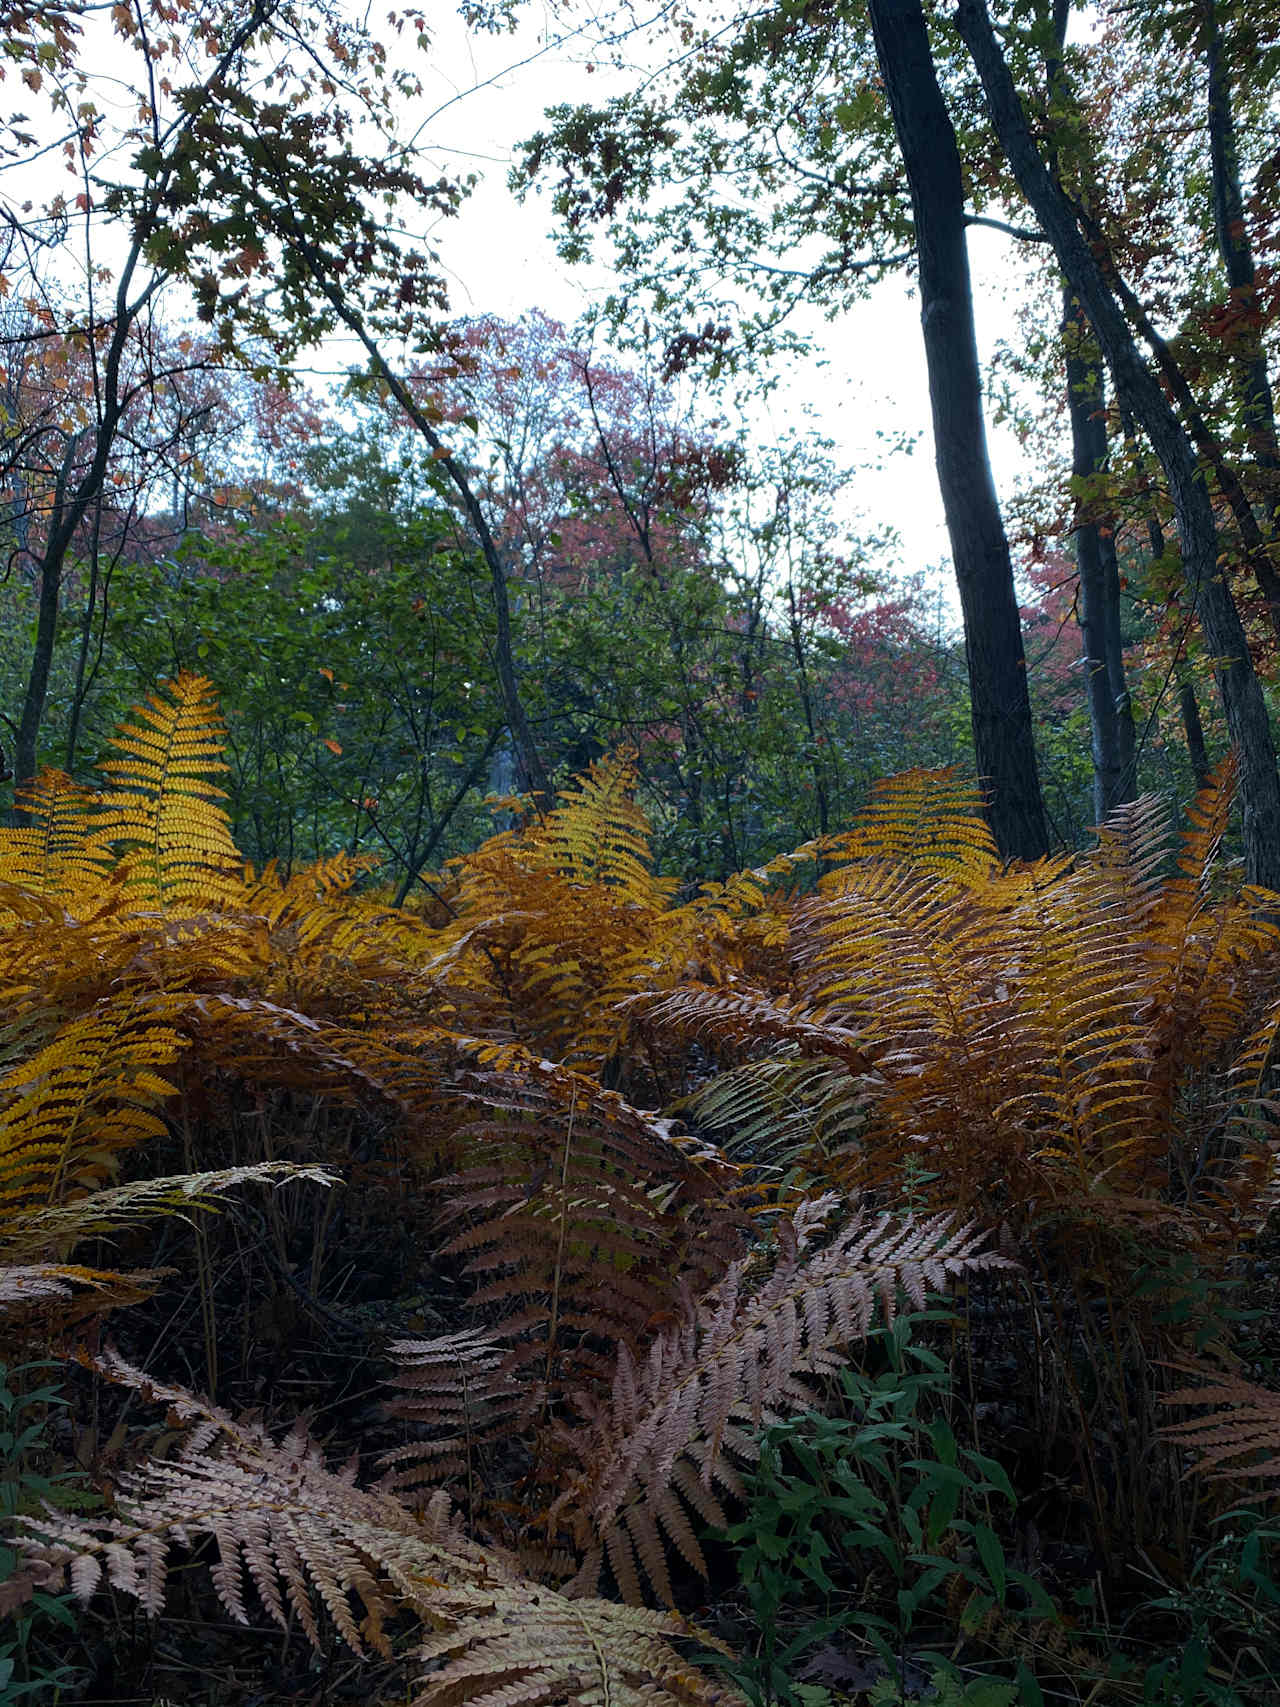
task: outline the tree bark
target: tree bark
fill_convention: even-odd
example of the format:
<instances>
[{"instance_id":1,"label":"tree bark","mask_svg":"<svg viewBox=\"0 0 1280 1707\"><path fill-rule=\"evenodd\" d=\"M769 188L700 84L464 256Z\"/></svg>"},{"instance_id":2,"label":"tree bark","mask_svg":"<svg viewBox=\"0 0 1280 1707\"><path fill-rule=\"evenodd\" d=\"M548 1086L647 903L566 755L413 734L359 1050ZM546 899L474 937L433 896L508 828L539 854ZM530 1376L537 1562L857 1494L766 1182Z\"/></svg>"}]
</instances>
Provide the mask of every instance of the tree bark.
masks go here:
<instances>
[{"instance_id":1,"label":"tree bark","mask_svg":"<svg viewBox=\"0 0 1280 1707\"><path fill-rule=\"evenodd\" d=\"M1190 762L1197 792L1207 786L1210 779L1211 769L1194 684L1185 678L1179 685L1179 705Z\"/></svg>"},{"instance_id":2,"label":"tree bark","mask_svg":"<svg viewBox=\"0 0 1280 1707\"><path fill-rule=\"evenodd\" d=\"M910 186L914 215L922 315L938 474L963 612L977 770L987 794L987 817L1003 856L1033 859L1047 852L1049 839L1036 764L1024 650L1008 544L996 495L987 446L965 234L964 189L957 140L938 84L920 0L869 0L875 46Z\"/></svg>"},{"instance_id":3,"label":"tree bark","mask_svg":"<svg viewBox=\"0 0 1280 1707\"><path fill-rule=\"evenodd\" d=\"M1205 0L1205 54L1208 76L1208 121L1215 231L1232 298L1240 316L1234 383L1242 411L1249 450L1263 476L1267 531L1273 544L1280 536L1280 449L1265 351L1260 333L1261 320L1253 256L1245 217L1229 73L1224 61L1217 0Z\"/></svg>"},{"instance_id":4,"label":"tree bark","mask_svg":"<svg viewBox=\"0 0 1280 1707\"><path fill-rule=\"evenodd\" d=\"M1119 575L1113 528L1105 530L1087 504L1078 500L1074 531L1080 590L1080 620L1093 761L1093 810L1100 824L1116 806L1136 798L1134 725L1123 664ZM1063 322L1069 415L1072 434L1074 480L1089 481L1104 473L1107 457L1107 437L1099 353L1091 347L1088 328L1069 286L1065 288Z\"/></svg>"},{"instance_id":5,"label":"tree bark","mask_svg":"<svg viewBox=\"0 0 1280 1707\"><path fill-rule=\"evenodd\" d=\"M1218 540L1210 497L1194 449L1156 377L1141 356L1112 287L1081 232L1071 202L1042 161L1006 63L997 44L983 0L958 0L956 20L982 82L987 109L1002 149L1102 347L1120 397L1141 424L1166 475L1181 540L1184 574L1215 668L1231 738L1238 754L1246 866L1250 881L1280 891L1280 781L1266 707L1235 602L1218 559Z\"/></svg>"}]
</instances>

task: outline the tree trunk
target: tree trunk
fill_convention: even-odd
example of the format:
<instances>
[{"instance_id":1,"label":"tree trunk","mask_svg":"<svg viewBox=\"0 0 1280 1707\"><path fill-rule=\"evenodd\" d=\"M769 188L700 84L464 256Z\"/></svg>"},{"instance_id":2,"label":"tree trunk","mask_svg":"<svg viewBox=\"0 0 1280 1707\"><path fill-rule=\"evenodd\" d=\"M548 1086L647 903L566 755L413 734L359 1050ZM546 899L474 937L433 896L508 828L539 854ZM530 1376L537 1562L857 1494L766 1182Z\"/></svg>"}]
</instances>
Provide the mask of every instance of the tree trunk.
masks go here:
<instances>
[{"instance_id":1,"label":"tree trunk","mask_svg":"<svg viewBox=\"0 0 1280 1707\"><path fill-rule=\"evenodd\" d=\"M1190 762L1197 792L1209 783L1211 769L1194 684L1185 678L1179 686L1179 705Z\"/></svg>"},{"instance_id":2,"label":"tree trunk","mask_svg":"<svg viewBox=\"0 0 1280 1707\"><path fill-rule=\"evenodd\" d=\"M1095 821L1101 823L1117 805L1135 799L1133 718L1124 672L1118 569L1114 544L1114 528L1103 529L1088 504L1078 498L1074 532L1080 587L1080 616L1093 761L1093 806ZM1073 479L1088 482L1105 472L1107 440L1099 356L1070 288L1065 287L1063 324L1069 413L1073 448Z\"/></svg>"},{"instance_id":3,"label":"tree trunk","mask_svg":"<svg viewBox=\"0 0 1280 1707\"><path fill-rule=\"evenodd\" d=\"M869 0L878 59L910 185L914 215L922 315L938 474L963 612L977 770L987 793L987 815L1000 852L1006 857L1035 858L1047 852L1049 840L1036 764L1023 642L1009 552L988 456L965 234L963 178L955 134L938 84L920 0Z\"/></svg>"},{"instance_id":4,"label":"tree trunk","mask_svg":"<svg viewBox=\"0 0 1280 1707\"><path fill-rule=\"evenodd\" d=\"M1250 881L1280 891L1280 781L1266 708L1235 602L1218 559L1218 540L1210 497L1193 448L1156 377L1141 356L1114 292L1081 232L1072 207L1059 182L1045 169L982 0L958 0L956 20L982 82L987 109L1004 153L1102 347L1120 397L1141 424L1166 475L1180 535L1184 574L1215 668L1232 741L1238 754L1246 865Z\"/></svg>"},{"instance_id":5,"label":"tree trunk","mask_svg":"<svg viewBox=\"0 0 1280 1707\"><path fill-rule=\"evenodd\" d=\"M1205 0L1206 59L1208 75L1208 119L1215 231L1233 302L1240 315L1236 337L1235 386L1243 417L1249 450L1263 476L1268 535L1273 542L1280 536L1280 451L1265 351L1260 334L1261 318L1251 246L1245 218L1229 76L1223 58L1217 0Z\"/></svg>"}]
</instances>

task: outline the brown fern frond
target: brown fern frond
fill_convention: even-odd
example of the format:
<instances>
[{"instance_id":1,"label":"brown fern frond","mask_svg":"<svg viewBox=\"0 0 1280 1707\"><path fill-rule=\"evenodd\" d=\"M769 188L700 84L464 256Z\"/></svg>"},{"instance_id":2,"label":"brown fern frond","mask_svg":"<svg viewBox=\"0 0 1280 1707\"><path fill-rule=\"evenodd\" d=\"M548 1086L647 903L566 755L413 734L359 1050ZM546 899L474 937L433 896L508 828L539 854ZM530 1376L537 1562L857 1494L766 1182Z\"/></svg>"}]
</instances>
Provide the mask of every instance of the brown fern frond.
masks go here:
<instances>
[{"instance_id":1,"label":"brown fern frond","mask_svg":"<svg viewBox=\"0 0 1280 1707\"><path fill-rule=\"evenodd\" d=\"M1184 1420L1164 1426L1160 1433L1194 1451L1193 1471L1210 1470L1217 1478L1242 1478L1280 1486L1280 1393L1232 1375L1205 1369L1193 1364L1177 1365L1183 1373L1197 1377L1200 1384L1161 1395L1167 1406L1226 1407L1217 1415Z\"/></svg>"},{"instance_id":2,"label":"brown fern frond","mask_svg":"<svg viewBox=\"0 0 1280 1707\"><path fill-rule=\"evenodd\" d=\"M943 1215L924 1221L856 1213L824 1246L810 1248L838 1201L829 1195L806 1206L778 1226L771 1273L762 1285L748 1291L751 1264L736 1262L704 1302L687 1301L680 1324L657 1335L642 1359L621 1347L610 1403L599 1410L579 1449L585 1469L575 1488L553 1507L553 1516L567 1516L586 1562L575 1586L590 1593L606 1554L624 1596L634 1601L646 1577L661 1597L671 1596L663 1554L672 1544L693 1568L705 1574L705 1563L688 1517L689 1506L710 1522L723 1522L715 1487L737 1490L734 1461L752 1456L759 1431L781 1416L814 1404L814 1378L837 1370L847 1348L867 1335L877 1305L892 1324L900 1290L918 1307L961 1275L1011 1265L979 1249L984 1235Z\"/></svg>"},{"instance_id":3,"label":"brown fern frond","mask_svg":"<svg viewBox=\"0 0 1280 1707\"><path fill-rule=\"evenodd\" d=\"M558 1356L575 1358L588 1343L638 1338L653 1313L671 1307L682 1271L696 1287L708 1286L743 1245L747 1217L733 1202L740 1172L713 1149L676 1138L670 1123L644 1113L567 1068L494 1050L501 1066L455 1074L451 1087L499 1117L460 1127L457 1137L477 1154L477 1164L439 1183L446 1201L441 1224L454 1229L446 1250L463 1257L478 1285L476 1303L511 1310L504 1331L527 1334L526 1351L552 1340Z\"/></svg>"},{"instance_id":4,"label":"brown fern frond","mask_svg":"<svg viewBox=\"0 0 1280 1707\"><path fill-rule=\"evenodd\" d=\"M102 764L109 783L99 801L95 832L122 849L121 873L129 899L135 906L187 910L233 903L242 896L241 859L230 836L228 816L217 802L225 795L209 778L228 769L223 756L224 731L212 685L204 678L184 673L132 712L134 721L123 724L111 743L123 756Z\"/></svg>"}]
</instances>

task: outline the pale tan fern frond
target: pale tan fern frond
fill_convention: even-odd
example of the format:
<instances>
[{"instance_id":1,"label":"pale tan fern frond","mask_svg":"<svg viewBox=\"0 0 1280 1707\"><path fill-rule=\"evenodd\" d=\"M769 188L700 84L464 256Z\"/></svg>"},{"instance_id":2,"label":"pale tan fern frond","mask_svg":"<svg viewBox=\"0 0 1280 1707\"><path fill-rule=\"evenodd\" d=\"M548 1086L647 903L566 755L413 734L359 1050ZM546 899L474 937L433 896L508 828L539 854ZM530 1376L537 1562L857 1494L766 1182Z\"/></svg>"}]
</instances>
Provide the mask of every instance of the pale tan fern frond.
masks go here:
<instances>
[{"instance_id":1,"label":"pale tan fern frond","mask_svg":"<svg viewBox=\"0 0 1280 1707\"><path fill-rule=\"evenodd\" d=\"M764 1284L750 1290L751 1264L737 1262L703 1302L688 1301L680 1325L660 1333L642 1358L621 1347L610 1403L600 1410L579 1444L584 1474L553 1511L567 1518L586 1561L575 1585L590 1593L606 1556L625 1598L635 1601L646 1576L662 1599L671 1599L665 1552L672 1545L694 1569L707 1570L687 1509L711 1522L723 1522L715 1487L737 1490L734 1461L751 1457L761 1427L814 1404L813 1378L837 1370L847 1348L867 1335L877 1306L891 1324L900 1290L918 1307L961 1275L1010 1265L980 1248L984 1235L943 1215L922 1221L858 1212L824 1244L810 1248L838 1201L827 1195L778 1225L772 1269Z\"/></svg>"},{"instance_id":2,"label":"pale tan fern frond","mask_svg":"<svg viewBox=\"0 0 1280 1707\"><path fill-rule=\"evenodd\" d=\"M1162 1395L1162 1402L1168 1406L1226 1407L1216 1415L1191 1419L1167 1425L1161 1433L1195 1451L1194 1470L1210 1470L1216 1477L1249 1479L1280 1487L1280 1393L1235 1376L1187 1364L1178 1366L1183 1373L1196 1377L1200 1384Z\"/></svg>"},{"instance_id":3,"label":"pale tan fern frond","mask_svg":"<svg viewBox=\"0 0 1280 1707\"><path fill-rule=\"evenodd\" d=\"M8 1261L21 1261L53 1247L65 1248L86 1239L104 1236L147 1219L214 1210L219 1197L243 1184L307 1180L327 1187L340 1184L338 1176L319 1166L281 1162L263 1162L204 1172L137 1180L37 1209L0 1226L0 1250Z\"/></svg>"},{"instance_id":4,"label":"pale tan fern frond","mask_svg":"<svg viewBox=\"0 0 1280 1707\"><path fill-rule=\"evenodd\" d=\"M64 1324L87 1314L94 1314L147 1299L169 1271L134 1271L127 1273L55 1263L0 1266L0 1315L9 1326L12 1318L40 1306L57 1305L57 1318Z\"/></svg>"},{"instance_id":5,"label":"pale tan fern frond","mask_svg":"<svg viewBox=\"0 0 1280 1707\"><path fill-rule=\"evenodd\" d=\"M518 1592L505 1585L501 1594L471 1594L466 1621L424 1645L423 1658L447 1662L429 1675L413 1707L743 1707L744 1697L678 1657L672 1639L695 1640L702 1647L721 1645L674 1613L649 1611L601 1600L569 1599L549 1589L525 1585Z\"/></svg>"},{"instance_id":6,"label":"pale tan fern frond","mask_svg":"<svg viewBox=\"0 0 1280 1707\"><path fill-rule=\"evenodd\" d=\"M397 1395L386 1407L389 1415L407 1421L424 1432L422 1439L388 1453L379 1462L388 1473L386 1485L393 1490L474 1477L479 1451L503 1439L510 1439L524 1405L525 1394L507 1369L507 1349L486 1338L480 1330L464 1330L429 1340L394 1341L387 1349L397 1368L393 1379Z\"/></svg>"},{"instance_id":7,"label":"pale tan fern frond","mask_svg":"<svg viewBox=\"0 0 1280 1707\"><path fill-rule=\"evenodd\" d=\"M429 1669L415 1702L424 1707L532 1704L631 1707L671 1701L677 1707L741 1707L741 1697L714 1684L683 1661L671 1642L682 1637L717 1646L676 1615L638 1612L605 1602L573 1601L521 1577L502 1554L475 1546L459 1533L442 1493L416 1516L387 1494L358 1488L351 1471L333 1473L300 1426L277 1443L258 1423L242 1422L180 1388L166 1387L111 1354L94 1362L103 1373L169 1406L171 1417L191 1431L178 1461L155 1461L121 1476L112 1515L81 1520L54 1513L22 1519L27 1559L49 1589L68 1579L75 1596L86 1602L104 1580L157 1614L163 1607L168 1557L173 1546L215 1545L209 1571L217 1596L233 1620L249 1622L251 1594L284 1629L295 1619L316 1647L325 1616L354 1651L390 1652L385 1625L394 1612L414 1612L428 1631L420 1651Z\"/></svg>"},{"instance_id":8,"label":"pale tan fern frond","mask_svg":"<svg viewBox=\"0 0 1280 1707\"><path fill-rule=\"evenodd\" d=\"M218 803L225 793L209 779L227 769L223 754L225 728L220 717L212 684L202 677L184 673L132 712L134 721L123 724L111 743L122 756L101 765L110 782L99 800L96 833L122 849L121 873L131 904L144 908L189 910L236 902L243 895L242 860L231 838L227 814Z\"/></svg>"},{"instance_id":9,"label":"pale tan fern frond","mask_svg":"<svg viewBox=\"0 0 1280 1707\"><path fill-rule=\"evenodd\" d=\"M29 1554L45 1564L56 1580L68 1572L73 1593L86 1603L104 1577L118 1590L140 1600L152 1615L163 1610L169 1551L207 1539L217 1546L210 1574L218 1598L235 1621L247 1624L250 1588L270 1617L286 1629L293 1615L315 1646L320 1644L320 1620L325 1613L353 1651L389 1652L384 1623L397 1607L420 1596L433 1579L458 1585L481 1585L505 1568L459 1536L442 1501L416 1517L390 1496L357 1488L352 1472L334 1473L299 1424L277 1443L260 1424L240 1421L178 1389L155 1386L116 1358L102 1365L104 1373L168 1402L177 1419L192 1425L192 1436L177 1461L154 1460L120 1475L112 1515L84 1520L52 1513L21 1519Z\"/></svg>"},{"instance_id":10,"label":"pale tan fern frond","mask_svg":"<svg viewBox=\"0 0 1280 1707\"><path fill-rule=\"evenodd\" d=\"M662 1029L682 1032L732 1046L752 1045L767 1042L790 1046L798 1053L832 1056L844 1062L851 1072L861 1074L875 1070L865 1037L822 1010L742 987L716 988L687 984L661 997L639 997L629 1004L633 1012Z\"/></svg>"}]
</instances>

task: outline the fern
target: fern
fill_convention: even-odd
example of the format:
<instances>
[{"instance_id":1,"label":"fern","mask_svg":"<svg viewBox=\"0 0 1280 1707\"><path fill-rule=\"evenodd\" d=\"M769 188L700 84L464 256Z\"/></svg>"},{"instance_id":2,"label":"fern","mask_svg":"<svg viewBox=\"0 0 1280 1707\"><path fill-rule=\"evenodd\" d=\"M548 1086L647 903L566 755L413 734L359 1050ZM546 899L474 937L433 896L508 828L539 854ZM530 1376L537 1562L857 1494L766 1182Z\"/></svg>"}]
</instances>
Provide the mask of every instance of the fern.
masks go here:
<instances>
[{"instance_id":1,"label":"fern","mask_svg":"<svg viewBox=\"0 0 1280 1707\"><path fill-rule=\"evenodd\" d=\"M174 1092L172 1084L159 1075L176 1061L185 1044L172 1024L181 1007L177 998L154 998L144 1002L123 998L66 1025L54 1040L0 1079L0 1228L13 1217L64 1201L69 1194L94 1189L111 1172L116 1155L164 1132L164 1124L154 1109Z\"/></svg>"},{"instance_id":2,"label":"fern","mask_svg":"<svg viewBox=\"0 0 1280 1707\"><path fill-rule=\"evenodd\" d=\"M222 755L222 728L210 682L186 672L132 712L134 722L125 723L110 743L124 756L105 762L101 768L110 781L100 800L96 828L99 837L116 842L123 851L121 877L133 905L188 910L231 903L240 896L240 857L231 838L227 813L216 803L225 795L209 778L228 769Z\"/></svg>"},{"instance_id":3,"label":"fern","mask_svg":"<svg viewBox=\"0 0 1280 1707\"><path fill-rule=\"evenodd\" d=\"M876 780L870 804L859 814L858 822L844 843L853 858L941 872L954 881L986 882L1000 867L999 855L976 793L954 768L932 770L919 768Z\"/></svg>"},{"instance_id":4,"label":"fern","mask_svg":"<svg viewBox=\"0 0 1280 1707\"><path fill-rule=\"evenodd\" d=\"M13 1264L0 1262L0 1319L11 1329L14 1318L39 1307L42 1312L42 1326L48 1326L48 1306L55 1306L58 1320L65 1325L87 1315L143 1301L170 1271L135 1271L127 1273L57 1263Z\"/></svg>"},{"instance_id":5,"label":"fern","mask_svg":"<svg viewBox=\"0 0 1280 1707\"><path fill-rule=\"evenodd\" d=\"M1164 1394L1162 1402L1168 1406L1226 1407L1216 1415L1167 1424L1163 1431L1166 1437L1195 1452L1195 1470L1210 1470L1216 1477L1248 1479L1280 1487L1280 1393L1237 1377L1187 1364L1178 1366L1187 1374L1198 1377L1201 1384Z\"/></svg>"},{"instance_id":6,"label":"fern","mask_svg":"<svg viewBox=\"0 0 1280 1707\"><path fill-rule=\"evenodd\" d=\"M711 1683L681 1660L670 1638L707 1638L673 1614L639 1612L604 1602L572 1601L522 1578L502 1555L464 1540L441 1493L416 1517L386 1494L357 1487L352 1470L334 1473L300 1425L276 1442L260 1424L245 1422L181 1389L156 1383L110 1352L94 1364L108 1377L164 1404L189 1433L176 1461L152 1461L120 1477L113 1514L86 1520L50 1513L18 1520L26 1535L27 1566L47 1590L68 1581L77 1599L87 1602L104 1579L156 1615L163 1607L171 1548L209 1540L217 1551L209 1569L215 1593L232 1619L248 1624L250 1593L282 1629L295 1618L313 1645L320 1646L322 1618L330 1621L353 1652L391 1652L386 1623L397 1612L412 1611L431 1632L421 1641L420 1657L429 1667L418 1702L427 1707L613 1703L617 1707L669 1702L685 1707L728 1707L742 1698Z\"/></svg>"},{"instance_id":7,"label":"fern","mask_svg":"<svg viewBox=\"0 0 1280 1707\"><path fill-rule=\"evenodd\" d=\"M839 1368L846 1350L867 1334L877 1302L891 1324L902 1289L917 1307L961 1275L1008 1266L1006 1260L980 1250L981 1235L942 1216L919 1223L858 1212L817 1250L808 1248L839 1203L829 1195L806 1205L777 1228L772 1273L754 1290L747 1289L752 1265L736 1262L704 1302L687 1299L681 1323L658 1334L642 1358L621 1347L611 1398L576 1448L585 1467L576 1487L557 1502L552 1515L568 1518L585 1562L573 1586L590 1593L607 1558L625 1599L640 1600L642 1576L669 1605L673 1595L665 1554L670 1545L703 1576L707 1567L686 1508L714 1525L726 1522L716 1489L739 1491L733 1460L753 1457L759 1431L785 1415L813 1407L816 1379Z\"/></svg>"},{"instance_id":8,"label":"fern","mask_svg":"<svg viewBox=\"0 0 1280 1707\"><path fill-rule=\"evenodd\" d=\"M395 1491L462 1478L470 1490L469 1506L473 1504L477 1458L481 1448L509 1438L523 1408L523 1394L506 1367L506 1351L477 1330L465 1330L428 1341L394 1341L387 1349L396 1366L397 1395L387 1406L388 1415L408 1421L428 1436L383 1456L379 1466L388 1472L387 1486Z\"/></svg>"},{"instance_id":9,"label":"fern","mask_svg":"<svg viewBox=\"0 0 1280 1707\"><path fill-rule=\"evenodd\" d=\"M674 1613L648 1611L600 1600L571 1599L529 1584L522 1592L473 1597L467 1621L423 1646L424 1659L447 1658L443 1669L431 1673L414 1707L741 1707L744 1698L680 1659L670 1638L694 1639L702 1648L722 1646Z\"/></svg>"},{"instance_id":10,"label":"fern","mask_svg":"<svg viewBox=\"0 0 1280 1707\"><path fill-rule=\"evenodd\" d=\"M68 1202L30 1211L0 1226L0 1249L7 1260L23 1259L49 1248L70 1246L87 1239L103 1237L152 1218L210 1211L216 1207L216 1200L228 1191L249 1183L275 1184L302 1179L326 1186L338 1185L338 1177L320 1166L278 1162L260 1162L212 1171L142 1179L73 1198Z\"/></svg>"},{"instance_id":11,"label":"fern","mask_svg":"<svg viewBox=\"0 0 1280 1707\"><path fill-rule=\"evenodd\" d=\"M95 818L93 796L59 771L44 771L36 781L18 792L15 802L17 826L0 830L0 881L55 901L81 918L101 899L111 868L110 849Z\"/></svg>"}]
</instances>

